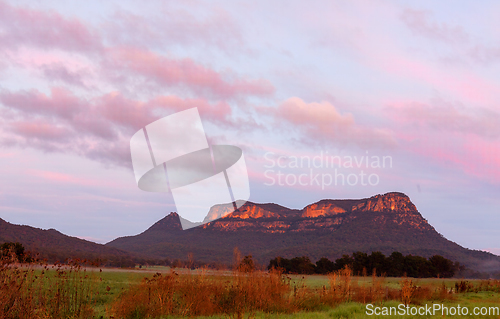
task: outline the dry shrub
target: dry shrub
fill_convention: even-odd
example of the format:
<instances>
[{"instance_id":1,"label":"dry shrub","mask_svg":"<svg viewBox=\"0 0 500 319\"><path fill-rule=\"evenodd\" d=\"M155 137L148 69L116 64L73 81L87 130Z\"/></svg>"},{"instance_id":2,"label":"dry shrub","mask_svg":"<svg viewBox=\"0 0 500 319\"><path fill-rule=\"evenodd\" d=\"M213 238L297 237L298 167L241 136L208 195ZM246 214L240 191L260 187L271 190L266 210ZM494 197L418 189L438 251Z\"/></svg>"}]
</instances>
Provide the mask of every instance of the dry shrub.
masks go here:
<instances>
[{"instance_id":1,"label":"dry shrub","mask_svg":"<svg viewBox=\"0 0 500 319\"><path fill-rule=\"evenodd\" d=\"M431 300L438 300L442 301L447 300L453 300L452 291L448 290L448 289L444 283L436 287L432 285L425 285L419 286L411 279L406 278L408 277L403 277L400 283L400 299L405 305L414 304L422 304L426 301Z\"/></svg>"},{"instance_id":2,"label":"dry shrub","mask_svg":"<svg viewBox=\"0 0 500 319\"><path fill-rule=\"evenodd\" d=\"M408 277L403 277L400 282L400 294L401 302L406 306L408 306L412 300L416 287L412 280L407 278Z\"/></svg>"},{"instance_id":3,"label":"dry shrub","mask_svg":"<svg viewBox=\"0 0 500 319\"><path fill-rule=\"evenodd\" d=\"M455 285L455 289L456 293L460 293L473 291L473 285L469 281L465 281L463 280L459 282L456 282Z\"/></svg>"},{"instance_id":4,"label":"dry shrub","mask_svg":"<svg viewBox=\"0 0 500 319\"><path fill-rule=\"evenodd\" d=\"M364 303L395 299L399 297L399 291L389 288L384 285L385 280L384 276L377 277L375 269L372 275L371 285L359 285L356 279L352 275L352 270L347 266L339 271L332 273L328 276L329 280L329 288L327 289L324 287L321 293L323 303L333 306L343 302L352 301Z\"/></svg>"},{"instance_id":5,"label":"dry shrub","mask_svg":"<svg viewBox=\"0 0 500 319\"><path fill-rule=\"evenodd\" d=\"M131 287L121 295L119 299L113 304L109 310L110 315L119 318L139 318L156 317L170 315L193 316L203 315L207 316L217 314L241 315L246 312L262 311L267 312L290 312L290 302L288 296L289 286L282 278L281 273L273 271L266 273L259 272L245 273L236 272L225 280L202 274L180 276L172 271L169 275L163 275L158 273L151 279L145 279L141 284Z\"/></svg>"},{"instance_id":6,"label":"dry shrub","mask_svg":"<svg viewBox=\"0 0 500 319\"><path fill-rule=\"evenodd\" d=\"M348 301L350 300L351 291L352 271L351 267L345 266L342 270L332 273L328 276L329 282L329 288L325 296L325 301L331 304L337 304L341 302Z\"/></svg>"},{"instance_id":7,"label":"dry shrub","mask_svg":"<svg viewBox=\"0 0 500 319\"><path fill-rule=\"evenodd\" d=\"M428 300L432 300L433 298L434 293L433 288L427 285L425 286L415 286L411 299L411 303L414 304L421 304Z\"/></svg>"},{"instance_id":8,"label":"dry shrub","mask_svg":"<svg viewBox=\"0 0 500 319\"><path fill-rule=\"evenodd\" d=\"M372 275L371 285L362 286L355 284L354 289L353 296L350 298L354 301L365 303L370 303L383 300L387 300L390 295L389 293L390 289L384 286L385 277L383 276L377 277L375 268Z\"/></svg>"},{"instance_id":9,"label":"dry shrub","mask_svg":"<svg viewBox=\"0 0 500 319\"><path fill-rule=\"evenodd\" d=\"M0 318L14 318L19 319L30 318L93 318L92 300L97 283L83 270L78 261L65 265L58 265L50 267L44 263L26 265L12 264L10 260L3 259L0 263ZM55 271L55 274L48 274Z\"/></svg>"},{"instance_id":10,"label":"dry shrub","mask_svg":"<svg viewBox=\"0 0 500 319\"><path fill-rule=\"evenodd\" d=\"M324 297L326 293L326 287L323 287L323 291L319 294L317 289L313 289L308 287L303 281L299 281L291 286L290 298L291 302L290 309L299 310L304 310L308 311L315 310L319 309L324 302ZM290 282L291 278L287 277ZM302 279L306 279L303 276Z\"/></svg>"},{"instance_id":11,"label":"dry shrub","mask_svg":"<svg viewBox=\"0 0 500 319\"><path fill-rule=\"evenodd\" d=\"M417 286L413 280L404 276L400 282L400 299L405 306L412 304L420 304L424 301L429 300L432 298L433 293L432 289L428 286Z\"/></svg>"},{"instance_id":12,"label":"dry shrub","mask_svg":"<svg viewBox=\"0 0 500 319\"><path fill-rule=\"evenodd\" d=\"M447 288L444 282L436 289L432 299L435 300L443 301L446 300L453 300L453 294L452 290Z\"/></svg>"},{"instance_id":13,"label":"dry shrub","mask_svg":"<svg viewBox=\"0 0 500 319\"><path fill-rule=\"evenodd\" d=\"M226 315L241 318L244 313L252 314L258 311L269 313L287 313L297 311L319 310L326 305L335 306L341 303L351 301L366 303L378 302L384 300L401 300L405 305L416 304L436 298L443 300L452 296L445 286L417 286L413 280L405 277L400 281L400 289L393 289L386 286L384 277L377 277L375 271L372 276L371 284L359 285L350 268L347 267L329 275L329 287L324 286L318 289L308 287L302 282L291 285L291 278L283 276L281 272L273 270L268 273L260 272L247 273L235 270L232 275L224 278L202 275L179 275L173 271L166 275L158 273L150 279L144 279L141 284L130 287L113 303L107 314L114 318L156 318L170 315L185 316L197 316Z\"/></svg>"},{"instance_id":14,"label":"dry shrub","mask_svg":"<svg viewBox=\"0 0 500 319\"><path fill-rule=\"evenodd\" d=\"M476 288L477 291L485 291L500 292L500 280L494 280L491 279L487 280L482 280Z\"/></svg>"}]
</instances>

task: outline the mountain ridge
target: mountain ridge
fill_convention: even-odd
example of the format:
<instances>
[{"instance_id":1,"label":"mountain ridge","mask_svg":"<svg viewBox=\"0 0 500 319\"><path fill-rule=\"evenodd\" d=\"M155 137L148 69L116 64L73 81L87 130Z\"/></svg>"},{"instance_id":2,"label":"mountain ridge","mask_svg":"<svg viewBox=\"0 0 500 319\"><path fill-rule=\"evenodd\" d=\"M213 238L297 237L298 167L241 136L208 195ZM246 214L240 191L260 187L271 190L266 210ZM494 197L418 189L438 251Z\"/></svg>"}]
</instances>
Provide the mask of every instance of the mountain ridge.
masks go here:
<instances>
[{"instance_id":1,"label":"mountain ridge","mask_svg":"<svg viewBox=\"0 0 500 319\"><path fill-rule=\"evenodd\" d=\"M133 265L133 257L131 253L112 247L107 246L64 234L53 228L47 229L43 229L25 225L18 225L10 223L0 217L0 243L5 242L19 242L29 251L35 254L39 254L38 258L46 259L50 262L62 262L69 258L74 258L91 260L100 259L108 265Z\"/></svg>"},{"instance_id":2,"label":"mountain ridge","mask_svg":"<svg viewBox=\"0 0 500 319\"><path fill-rule=\"evenodd\" d=\"M397 192L393 192L362 199L326 199L307 205L302 209L291 209L277 204L269 203L262 204L247 202L234 212L224 216L224 211L232 204L214 205L206 216L222 215L223 217L194 228L182 231L178 219L178 214L171 213L139 235L118 238L105 245L132 252L142 252L156 258L186 259L189 252L197 261L231 263L233 247L237 247L245 254L252 254L259 263L266 263L271 259L278 256L289 258L304 255L317 259L324 257L334 259L356 251L380 251L389 254L395 251L427 257L438 254L473 268L484 270L500 269L500 257L486 252L470 250L448 240L436 231L420 213L407 195Z\"/></svg>"}]
</instances>

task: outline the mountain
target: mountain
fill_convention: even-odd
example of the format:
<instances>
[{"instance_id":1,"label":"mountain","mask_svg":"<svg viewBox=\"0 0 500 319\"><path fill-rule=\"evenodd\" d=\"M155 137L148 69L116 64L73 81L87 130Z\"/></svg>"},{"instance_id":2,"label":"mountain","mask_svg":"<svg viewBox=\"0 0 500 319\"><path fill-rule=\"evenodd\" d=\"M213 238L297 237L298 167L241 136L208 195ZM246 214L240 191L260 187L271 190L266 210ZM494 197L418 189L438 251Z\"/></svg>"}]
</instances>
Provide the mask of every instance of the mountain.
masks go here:
<instances>
[{"instance_id":1,"label":"mountain","mask_svg":"<svg viewBox=\"0 0 500 319\"><path fill-rule=\"evenodd\" d=\"M207 262L231 263L235 246L245 255L250 254L260 263L268 265L269 260L278 256L289 258L297 256L309 256L313 261L325 256L332 260L355 251L369 252L380 251L387 255L395 251L427 257L438 254L476 270L491 271L500 269L500 257L487 252L470 250L446 239L440 234L424 219L415 206L405 194L394 192L363 199L338 200L326 199L307 206L300 210L287 208L276 204L260 204L248 202L232 213L226 215L232 204L213 206L207 215L206 220L211 220L219 216L225 216L201 226L182 231L178 213L171 213L139 235L118 238L105 245L134 253L142 253L155 258L165 258L186 260L189 253L195 260Z\"/></svg>"},{"instance_id":2,"label":"mountain","mask_svg":"<svg viewBox=\"0 0 500 319\"><path fill-rule=\"evenodd\" d=\"M84 240L75 237L71 237L63 234L54 229L45 230L28 226L11 224L0 218L0 243L7 242L19 242L30 252L39 254L39 258L54 262L58 261L62 262L68 258L75 258L93 260L99 258L109 265L122 266L134 265L134 259L129 252Z\"/></svg>"}]
</instances>

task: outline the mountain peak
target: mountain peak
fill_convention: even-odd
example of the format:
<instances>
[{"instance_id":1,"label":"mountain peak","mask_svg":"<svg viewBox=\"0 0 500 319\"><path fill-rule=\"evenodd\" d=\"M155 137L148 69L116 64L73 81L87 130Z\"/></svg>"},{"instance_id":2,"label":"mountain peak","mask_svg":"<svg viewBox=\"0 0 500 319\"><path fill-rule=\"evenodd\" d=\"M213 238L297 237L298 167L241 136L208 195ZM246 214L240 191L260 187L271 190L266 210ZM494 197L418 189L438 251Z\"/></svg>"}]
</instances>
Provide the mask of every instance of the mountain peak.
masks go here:
<instances>
[{"instance_id":1,"label":"mountain peak","mask_svg":"<svg viewBox=\"0 0 500 319\"><path fill-rule=\"evenodd\" d=\"M182 230L182 226L180 221L180 217L176 212L172 212L151 226L148 230L149 231L160 231L171 230L169 231L176 230Z\"/></svg>"},{"instance_id":2,"label":"mountain peak","mask_svg":"<svg viewBox=\"0 0 500 319\"><path fill-rule=\"evenodd\" d=\"M216 218L199 227L186 231L181 231L182 220L176 212L170 214L154 225L148 230L136 236L119 238L108 244L113 247L153 256L183 259L188 252L192 252L197 260L209 262L231 262L233 254L233 249L236 245L245 254L252 254L259 262L264 263L277 256L288 258L305 255L315 258L326 257L332 260L352 251L380 251L386 255L396 251L429 257L436 254L471 266L484 265L486 260L500 269L500 257L490 256L485 253L470 251L446 239L433 228L423 217L407 195L397 192L391 192L360 199L325 199L309 205L301 209L291 209L275 204L259 204L247 202L234 212L234 204L214 205L206 218Z\"/></svg>"},{"instance_id":3,"label":"mountain peak","mask_svg":"<svg viewBox=\"0 0 500 319\"><path fill-rule=\"evenodd\" d=\"M395 192L391 192L389 193L376 195L371 197L360 203L352 207L352 211L369 211L380 212L384 211L389 212L393 211L401 213L416 212L417 210L415 206L411 201L409 197L403 193Z\"/></svg>"}]
</instances>

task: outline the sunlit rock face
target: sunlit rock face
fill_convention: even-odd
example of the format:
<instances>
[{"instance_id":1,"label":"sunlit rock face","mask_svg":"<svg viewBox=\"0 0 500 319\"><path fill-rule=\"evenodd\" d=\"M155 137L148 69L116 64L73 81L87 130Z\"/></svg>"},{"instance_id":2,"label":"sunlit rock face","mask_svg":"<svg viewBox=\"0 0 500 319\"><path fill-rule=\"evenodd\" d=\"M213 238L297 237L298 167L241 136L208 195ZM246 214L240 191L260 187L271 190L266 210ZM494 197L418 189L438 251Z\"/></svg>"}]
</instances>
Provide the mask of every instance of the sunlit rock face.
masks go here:
<instances>
[{"instance_id":1,"label":"sunlit rock face","mask_svg":"<svg viewBox=\"0 0 500 319\"><path fill-rule=\"evenodd\" d=\"M280 216L279 214L275 213L272 212L259 207L254 204L249 204L251 205L244 205L239 209L232 213L232 214L225 216L225 218L236 218L245 219L254 218L252 219L259 218L279 218Z\"/></svg>"},{"instance_id":2,"label":"sunlit rock face","mask_svg":"<svg viewBox=\"0 0 500 319\"><path fill-rule=\"evenodd\" d=\"M208 213L203 222L207 222L212 221L216 219L221 218L233 212L234 211L234 207L232 203L228 203L230 204L225 204L217 205L213 206Z\"/></svg>"},{"instance_id":3,"label":"sunlit rock face","mask_svg":"<svg viewBox=\"0 0 500 319\"><path fill-rule=\"evenodd\" d=\"M208 223L185 230L181 227L182 217L175 213L170 214L139 235L119 238L107 245L142 255L148 254L157 258L185 259L188 253L193 253L197 260L218 263L230 264L233 260L233 250L235 246L246 255L251 254L260 263L265 264L279 255L289 259L298 256L310 256L311 260L327 257L332 260L355 251L369 252L380 251L387 256L395 251L427 257L437 254L452 260L485 267L485 259L490 263L486 268L488 272L500 270L500 257L482 252L468 250L446 239L433 228L422 216L407 196L401 193L389 193L362 199L347 199L341 200L327 199L308 205L301 209L291 209L272 203L262 204L247 202L235 211L232 203L227 205L217 205L211 208L206 217ZM0 235L2 226L0 219Z\"/></svg>"},{"instance_id":4,"label":"sunlit rock face","mask_svg":"<svg viewBox=\"0 0 500 319\"><path fill-rule=\"evenodd\" d=\"M409 197L402 193L393 192L382 195L376 195L352 207L352 213L365 212L388 213L388 214L375 217L374 222L382 224L389 222L420 230L430 230L434 228L421 216L416 207L411 201Z\"/></svg>"},{"instance_id":5,"label":"sunlit rock face","mask_svg":"<svg viewBox=\"0 0 500 319\"><path fill-rule=\"evenodd\" d=\"M230 232L235 231L254 231L268 233L295 233L317 231L335 232L342 224L348 223L358 218L370 218L376 223L383 225L388 223L400 225L420 230L428 230L433 229L420 214L415 206L405 194L394 192L359 200L323 200L305 207L301 210L292 210L273 204L257 204L248 202L233 212L234 208L232 204L217 205L213 206L205 219L208 223L201 228Z\"/></svg>"},{"instance_id":6,"label":"sunlit rock face","mask_svg":"<svg viewBox=\"0 0 500 319\"><path fill-rule=\"evenodd\" d=\"M382 195L377 195L370 198L363 202L356 205L352 207L352 211L360 210L361 211L372 211L376 212L391 211L402 213L400 212L413 212L417 211L415 205L410 201L409 197L404 194L395 192L393 193L389 193Z\"/></svg>"},{"instance_id":7,"label":"sunlit rock face","mask_svg":"<svg viewBox=\"0 0 500 319\"><path fill-rule=\"evenodd\" d=\"M332 203L324 202L319 202L305 207L303 210L302 216L304 217L308 217L313 218L323 216L333 216L339 214L345 213L347 211L346 210Z\"/></svg>"},{"instance_id":8,"label":"sunlit rock face","mask_svg":"<svg viewBox=\"0 0 500 319\"><path fill-rule=\"evenodd\" d=\"M278 214L262 208L255 204L248 202L242 206L238 209L234 211L234 207L232 203L228 204L216 205L212 207L207 215L204 220L204 222L212 221L219 218L228 218L251 219L262 218L278 218L281 216Z\"/></svg>"}]
</instances>

